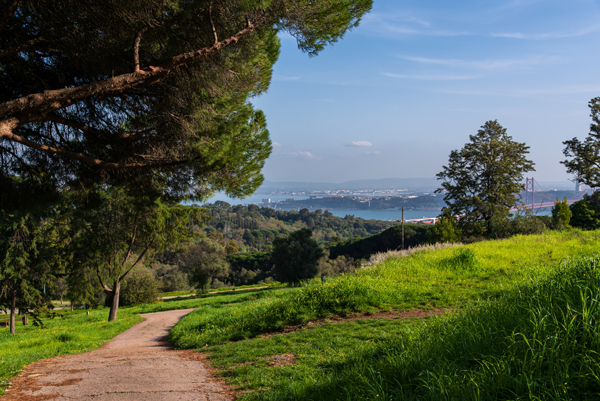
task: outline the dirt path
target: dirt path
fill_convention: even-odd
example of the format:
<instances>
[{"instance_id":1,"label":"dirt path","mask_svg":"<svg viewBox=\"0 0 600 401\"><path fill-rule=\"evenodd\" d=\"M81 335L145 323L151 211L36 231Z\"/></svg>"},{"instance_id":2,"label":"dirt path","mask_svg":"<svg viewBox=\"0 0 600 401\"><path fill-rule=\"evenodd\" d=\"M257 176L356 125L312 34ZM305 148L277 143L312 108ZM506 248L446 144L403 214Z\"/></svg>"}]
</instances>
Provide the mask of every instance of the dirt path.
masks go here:
<instances>
[{"instance_id":1,"label":"dirt path","mask_svg":"<svg viewBox=\"0 0 600 401\"><path fill-rule=\"evenodd\" d=\"M200 400L217 401L234 399L230 392L213 378L203 364L189 351L174 351L166 341L168 332L179 320L194 309L188 309L146 314L141 315L145 320L119 335L99 349L84 354L56 357L36 362L26 367L21 374L12 380L12 385L0 400L5 401L80 400L166 400Z\"/></svg>"}]
</instances>

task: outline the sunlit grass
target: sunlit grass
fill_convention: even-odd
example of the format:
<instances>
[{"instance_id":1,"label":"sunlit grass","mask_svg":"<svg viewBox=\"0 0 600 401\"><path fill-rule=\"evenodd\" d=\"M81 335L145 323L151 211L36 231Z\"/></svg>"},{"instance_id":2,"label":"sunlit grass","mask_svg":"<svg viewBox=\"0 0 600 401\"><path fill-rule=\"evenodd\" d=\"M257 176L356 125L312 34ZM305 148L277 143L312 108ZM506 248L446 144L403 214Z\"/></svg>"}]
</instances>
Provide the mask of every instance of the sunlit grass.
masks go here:
<instances>
[{"instance_id":1,"label":"sunlit grass","mask_svg":"<svg viewBox=\"0 0 600 401\"><path fill-rule=\"evenodd\" d=\"M566 233L551 232L536 236L518 236L504 241L493 241L431 251L423 251L408 257L392 258L381 264L360 270L356 274L340 276L322 285L319 280L306 283L302 288L281 293L270 293L256 301L231 308L217 316L198 310L189 315L171 331L170 338L178 347L191 348L254 337L259 334L279 330L289 325L295 325L333 315L362 311L398 309L402 310L442 308L458 308L483 300L496 298L529 277L543 277L554 271L556 262L574 256L591 255L600 243L599 232L582 232L574 230Z\"/></svg>"},{"instance_id":2,"label":"sunlit grass","mask_svg":"<svg viewBox=\"0 0 600 401\"><path fill-rule=\"evenodd\" d=\"M302 288L236 305L229 305L220 313L198 311L182 320L170 334L177 345L211 353L211 359L225 379L241 389L240 400L428 400L567 399L580 400L600 398L600 291L600 261L591 258L600 243L599 233L574 231L468 245L464 247L420 253L407 258L393 259L352 276L341 277L324 284L311 284ZM420 320L376 319L304 328L298 331L261 338L258 334L319 317L359 310L429 308L434 306L454 309L454 313ZM277 366L272 362L281 354L293 354L294 365Z\"/></svg>"}]
</instances>

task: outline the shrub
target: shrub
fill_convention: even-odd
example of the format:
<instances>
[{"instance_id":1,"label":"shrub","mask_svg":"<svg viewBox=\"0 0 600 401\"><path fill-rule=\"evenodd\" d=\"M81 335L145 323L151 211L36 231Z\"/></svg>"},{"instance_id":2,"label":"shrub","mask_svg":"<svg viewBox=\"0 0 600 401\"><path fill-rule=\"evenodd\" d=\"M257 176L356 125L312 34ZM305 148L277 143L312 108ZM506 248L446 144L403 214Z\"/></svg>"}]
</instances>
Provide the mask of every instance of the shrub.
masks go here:
<instances>
[{"instance_id":1,"label":"shrub","mask_svg":"<svg viewBox=\"0 0 600 401\"><path fill-rule=\"evenodd\" d=\"M145 268L138 268L131 272L122 285L120 295L120 305L124 306L129 305L148 303L153 303L158 301L159 291L159 282L149 270Z\"/></svg>"}]
</instances>

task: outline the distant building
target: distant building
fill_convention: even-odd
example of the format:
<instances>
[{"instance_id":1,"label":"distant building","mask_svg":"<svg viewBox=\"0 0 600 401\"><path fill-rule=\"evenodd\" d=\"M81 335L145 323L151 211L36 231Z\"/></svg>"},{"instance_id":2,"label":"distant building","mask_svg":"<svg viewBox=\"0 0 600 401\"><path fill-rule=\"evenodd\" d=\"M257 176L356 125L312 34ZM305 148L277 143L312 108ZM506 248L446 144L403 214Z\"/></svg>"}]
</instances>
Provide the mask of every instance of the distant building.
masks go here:
<instances>
[{"instance_id":1,"label":"distant building","mask_svg":"<svg viewBox=\"0 0 600 401\"><path fill-rule=\"evenodd\" d=\"M262 203L267 204L271 203L271 200L268 198L264 199L262 199Z\"/></svg>"},{"instance_id":2,"label":"distant building","mask_svg":"<svg viewBox=\"0 0 600 401\"><path fill-rule=\"evenodd\" d=\"M292 202L295 201L295 198L286 198L286 201Z\"/></svg>"}]
</instances>

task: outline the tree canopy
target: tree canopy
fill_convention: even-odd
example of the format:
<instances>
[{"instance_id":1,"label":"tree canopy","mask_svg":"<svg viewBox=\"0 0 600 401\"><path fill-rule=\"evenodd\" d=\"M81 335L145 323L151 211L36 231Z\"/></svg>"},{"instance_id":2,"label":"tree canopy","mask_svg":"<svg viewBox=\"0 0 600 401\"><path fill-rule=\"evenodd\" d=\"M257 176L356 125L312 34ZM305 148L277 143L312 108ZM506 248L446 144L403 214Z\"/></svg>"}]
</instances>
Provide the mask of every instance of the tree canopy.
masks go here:
<instances>
[{"instance_id":1,"label":"tree canopy","mask_svg":"<svg viewBox=\"0 0 600 401\"><path fill-rule=\"evenodd\" d=\"M576 137L562 143L566 146L563 152L568 159L561 162L566 166L567 172L573 174L578 178L580 182L594 188L600 186L600 97L596 97L589 102L589 107L591 111L592 122L588 136L585 140L581 141Z\"/></svg>"},{"instance_id":2,"label":"tree canopy","mask_svg":"<svg viewBox=\"0 0 600 401\"><path fill-rule=\"evenodd\" d=\"M249 98L265 92L269 85L273 65L279 54L278 32L286 31L295 37L301 50L313 56L356 26L371 6L371 0L134 0L125 2L112 0L69 0L58 2L35 0L0 0L0 130L0 161L3 176L46 174L57 179L57 183L76 180L83 183L111 180L145 188L149 186L174 195L190 194L202 197L219 189L237 197L251 193L262 183L261 167L272 150L264 116L248 102Z\"/></svg>"},{"instance_id":3,"label":"tree canopy","mask_svg":"<svg viewBox=\"0 0 600 401\"><path fill-rule=\"evenodd\" d=\"M445 191L444 198L452 214L460 216L461 226L465 223L484 222L483 230L489 231L494 219L507 219L511 208L515 206L524 187L522 183L524 172L534 171L534 163L526 158L530 148L526 144L513 141L511 137L506 134L506 130L496 120L486 122L475 135L470 135L470 141L460 150L453 150L450 155L448 165L443 166L443 171L437 174L438 179L443 181L437 193Z\"/></svg>"}]
</instances>

